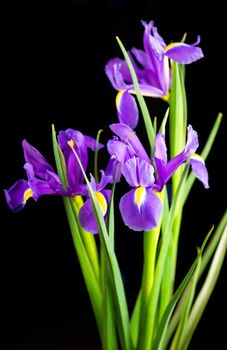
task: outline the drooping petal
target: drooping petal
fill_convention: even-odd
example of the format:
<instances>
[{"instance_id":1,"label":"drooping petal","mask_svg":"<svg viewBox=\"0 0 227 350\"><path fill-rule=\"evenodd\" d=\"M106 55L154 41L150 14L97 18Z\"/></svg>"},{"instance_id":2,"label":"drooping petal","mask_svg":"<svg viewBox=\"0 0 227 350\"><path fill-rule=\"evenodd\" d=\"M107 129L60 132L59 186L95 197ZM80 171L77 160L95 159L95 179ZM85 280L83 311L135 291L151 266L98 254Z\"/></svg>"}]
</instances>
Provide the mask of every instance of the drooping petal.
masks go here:
<instances>
[{"instance_id":1,"label":"drooping petal","mask_svg":"<svg viewBox=\"0 0 227 350\"><path fill-rule=\"evenodd\" d=\"M25 206L27 199L31 197L32 196L32 192L27 181L25 180L19 180L11 187L7 190L4 190L5 195L7 203L9 207L12 211L16 212L20 210Z\"/></svg>"},{"instance_id":2,"label":"drooping petal","mask_svg":"<svg viewBox=\"0 0 227 350\"><path fill-rule=\"evenodd\" d=\"M208 172L204 161L199 155L195 154L190 157L190 164L195 175L203 184L205 188L209 188L208 179Z\"/></svg>"},{"instance_id":3,"label":"drooping petal","mask_svg":"<svg viewBox=\"0 0 227 350\"><path fill-rule=\"evenodd\" d=\"M93 234L98 233L98 226L93 212L92 203L90 199L87 199L83 206L81 208L78 215L81 226L87 231Z\"/></svg>"},{"instance_id":4,"label":"drooping petal","mask_svg":"<svg viewBox=\"0 0 227 350\"><path fill-rule=\"evenodd\" d=\"M111 123L110 128L116 135L120 137L121 141L131 146L133 149L136 155L141 158L146 160L146 161L150 162L150 160L144 148L136 134L128 125L121 123L115 123L117 124L112 124Z\"/></svg>"},{"instance_id":5,"label":"drooping petal","mask_svg":"<svg viewBox=\"0 0 227 350\"><path fill-rule=\"evenodd\" d=\"M143 192L143 203L141 203L139 207L135 200L135 194L137 189L133 189L127 193L121 198L120 203L120 210L124 224L130 228L136 231L150 230L157 226L160 218L162 207L160 199L155 195L151 188L146 188L148 189L144 189L145 195Z\"/></svg>"},{"instance_id":6,"label":"drooping petal","mask_svg":"<svg viewBox=\"0 0 227 350\"><path fill-rule=\"evenodd\" d=\"M106 175L111 177L110 182L111 183L113 183L116 175L117 175L116 180L116 182L119 182L121 178L121 165L117 159L115 155L112 155L109 160L107 166L105 170L105 173Z\"/></svg>"},{"instance_id":7,"label":"drooping petal","mask_svg":"<svg viewBox=\"0 0 227 350\"><path fill-rule=\"evenodd\" d=\"M165 51L165 55L167 56L174 61L178 63L185 64L189 64L200 59L204 57L201 48L196 46L187 44L180 42L176 42L170 44L166 46Z\"/></svg>"},{"instance_id":8,"label":"drooping petal","mask_svg":"<svg viewBox=\"0 0 227 350\"><path fill-rule=\"evenodd\" d=\"M139 115L139 113L137 105L135 99L132 95L129 94L127 90L120 90L117 95L116 100L116 104L118 117L120 122L128 125L133 129L137 126Z\"/></svg>"},{"instance_id":9,"label":"drooping petal","mask_svg":"<svg viewBox=\"0 0 227 350\"><path fill-rule=\"evenodd\" d=\"M96 145L96 139L94 139L94 138L87 135L84 135L85 141L85 146L89 148L93 151L96 151L96 146L98 150L102 149L104 146L103 144L99 142L97 146Z\"/></svg>"},{"instance_id":10,"label":"drooping petal","mask_svg":"<svg viewBox=\"0 0 227 350\"><path fill-rule=\"evenodd\" d=\"M24 170L25 169L27 174L29 187L31 188L32 192L32 196L36 201L40 196L47 195L62 195L64 196L69 195L69 196L74 194L69 191L67 191L63 189L62 184L60 180L56 174L52 172L47 172L45 180L41 180L35 176L35 173L32 165L28 163L27 162L24 166Z\"/></svg>"},{"instance_id":11,"label":"drooping petal","mask_svg":"<svg viewBox=\"0 0 227 350\"><path fill-rule=\"evenodd\" d=\"M129 145L120 141L115 137L113 139L108 141L107 146L108 151L112 157L114 155L119 162L123 164L124 163L130 158L134 156L135 154L135 152L133 148Z\"/></svg>"},{"instance_id":12,"label":"drooping petal","mask_svg":"<svg viewBox=\"0 0 227 350\"><path fill-rule=\"evenodd\" d=\"M45 179L45 175L47 170L54 172L53 168L51 166L41 154L38 150L31 145L25 140L23 140L22 145L24 153L24 157L26 162L32 164L34 171L36 175L43 179Z\"/></svg>"},{"instance_id":13,"label":"drooping petal","mask_svg":"<svg viewBox=\"0 0 227 350\"><path fill-rule=\"evenodd\" d=\"M126 163L122 165L122 173L124 176L126 180L132 187L136 187L140 186L147 187L152 186L154 183L154 170L151 164L144 160L136 157L135 157L128 159Z\"/></svg>"}]
</instances>

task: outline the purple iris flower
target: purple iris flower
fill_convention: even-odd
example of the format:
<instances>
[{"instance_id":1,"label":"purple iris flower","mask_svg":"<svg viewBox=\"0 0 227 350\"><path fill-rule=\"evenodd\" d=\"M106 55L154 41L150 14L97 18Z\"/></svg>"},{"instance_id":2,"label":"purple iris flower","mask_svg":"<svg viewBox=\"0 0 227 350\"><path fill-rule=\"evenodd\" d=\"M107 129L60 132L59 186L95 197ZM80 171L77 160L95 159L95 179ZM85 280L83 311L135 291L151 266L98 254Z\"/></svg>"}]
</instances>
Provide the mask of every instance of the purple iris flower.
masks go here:
<instances>
[{"instance_id":1,"label":"purple iris flower","mask_svg":"<svg viewBox=\"0 0 227 350\"><path fill-rule=\"evenodd\" d=\"M102 176L100 181L97 185L94 178L91 174L91 181L90 183L93 190L95 194L95 196L100 206L104 219L106 219L108 206L109 202L110 202L111 190L104 189L106 186L110 181L110 177L105 175L104 171L101 171ZM83 196L84 194L87 198L87 199L84 204L81 208L79 212L79 218L81 226L87 231L93 234L98 233L98 227L94 214L92 204L87 187L84 187L84 189Z\"/></svg>"},{"instance_id":2,"label":"purple iris flower","mask_svg":"<svg viewBox=\"0 0 227 350\"><path fill-rule=\"evenodd\" d=\"M58 142L64 156L66 167L66 172L68 185L70 189L79 194L81 191L81 186L84 182L84 178L81 170L76 158L71 149L68 143L69 141L71 142L80 159L84 169L86 172L88 161L88 147L95 152L96 146L96 140L90 136L84 135L79 131L71 129L67 129L66 131L60 131L58 137ZM104 145L99 144L97 149L101 149Z\"/></svg>"},{"instance_id":3,"label":"purple iris flower","mask_svg":"<svg viewBox=\"0 0 227 350\"><path fill-rule=\"evenodd\" d=\"M179 166L187 161L188 158L193 171L195 175L203 184L205 188L209 188L208 179L208 173L203 159L199 155L195 153L199 145L198 140L198 135L196 131L195 132L190 124L187 129L187 141L184 150L179 154L173 158L169 161L167 161L167 151L164 134L161 132L158 133L155 139L154 155L153 159L158 175L155 186L156 190L161 191L164 186L168 181Z\"/></svg>"},{"instance_id":4,"label":"purple iris flower","mask_svg":"<svg viewBox=\"0 0 227 350\"><path fill-rule=\"evenodd\" d=\"M51 166L41 154L37 149L32 146L25 140L22 143L26 163L25 163L24 167L26 171L28 180L18 180L9 190L5 190L5 194L8 205L10 209L16 212L23 208L30 197L36 200L43 195L71 195L70 191L64 190L61 182L59 178Z\"/></svg>"},{"instance_id":5,"label":"purple iris flower","mask_svg":"<svg viewBox=\"0 0 227 350\"><path fill-rule=\"evenodd\" d=\"M135 157L128 159L122 167L122 173L128 183L133 189L126 193L120 200L120 210L124 223L130 228L136 231L150 230L157 226L159 221L162 209L161 201L155 193L153 188L155 181L153 166L143 159Z\"/></svg>"},{"instance_id":6,"label":"purple iris flower","mask_svg":"<svg viewBox=\"0 0 227 350\"><path fill-rule=\"evenodd\" d=\"M182 42L175 42L167 45L159 34L152 20L148 23L142 21L144 28L143 42L144 50L132 48L129 54L132 63L143 95L167 98L171 83L171 74L169 66L169 59L182 64L189 64L203 57L202 49L197 46L200 41L199 36L195 44L190 45ZM114 58L109 61L105 67L105 71L113 87L117 90L126 90L131 93L135 93L131 75L127 65L126 61L119 58Z\"/></svg>"}]
</instances>

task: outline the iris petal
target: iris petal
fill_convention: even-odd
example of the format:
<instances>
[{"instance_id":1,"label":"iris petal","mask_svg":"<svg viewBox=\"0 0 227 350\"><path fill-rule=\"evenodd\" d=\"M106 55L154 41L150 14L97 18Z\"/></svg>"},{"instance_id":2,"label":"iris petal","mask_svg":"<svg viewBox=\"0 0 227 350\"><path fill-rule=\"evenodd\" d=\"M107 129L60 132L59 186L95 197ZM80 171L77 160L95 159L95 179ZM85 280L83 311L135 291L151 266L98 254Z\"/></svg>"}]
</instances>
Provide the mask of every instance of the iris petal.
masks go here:
<instances>
[{"instance_id":1,"label":"iris petal","mask_svg":"<svg viewBox=\"0 0 227 350\"><path fill-rule=\"evenodd\" d=\"M195 175L203 184L205 188L209 188L208 179L208 174L207 169L203 160L199 155L195 154L191 156L190 160L190 164Z\"/></svg>"},{"instance_id":2,"label":"iris petal","mask_svg":"<svg viewBox=\"0 0 227 350\"><path fill-rule=\"evenodd\" d=\"M177 43L172 43L165 47L165 55L167 56L171 59L178 63L185 64L189 64L202 58L203 54L202 49L193 45L189 45L184 43L179 42Z\"/></svg>"},{"instance_id":3,"label":"iris petal","mask_svg":"<svg viewBox=\"0 0 227 350\"><path fill-rule=\"evenodd\" d=\"M133 189L125 194L120 201L120 211L125 225L132 229L136 231L150 230L157 226L160 218L162 207L160 199L155 195L151 188L145 188L146 193L145 198L141 204L139 208L135 201L135 195L136 189Z\"/></svg>"},{"instance_id":4,"label":"iris petal","mask_svg":"<svg viewBox=\"0 0 227 350\"><path fill-rule=\"evenodd\" d=\"M30 189L28 182L25 180L19 180L9 189L4 191L7 203L11 210L12 210L15 212L16 212L22 209L26 203L25 193Z\"/></svg>"},{"instance_id":5,"label":"iris petal","mask_svg":"<svg viewBox=\"0 0 227 350\"><path fill-rule=\"evenodd\" d=\"M135 99L132 95L129 94L127 90L121 90L117 95L116 100L116 104L118 117L120 122L128 125L133 129L137 126L139 115L139 113L137 105Z\"/></svg>"}]
</instances>

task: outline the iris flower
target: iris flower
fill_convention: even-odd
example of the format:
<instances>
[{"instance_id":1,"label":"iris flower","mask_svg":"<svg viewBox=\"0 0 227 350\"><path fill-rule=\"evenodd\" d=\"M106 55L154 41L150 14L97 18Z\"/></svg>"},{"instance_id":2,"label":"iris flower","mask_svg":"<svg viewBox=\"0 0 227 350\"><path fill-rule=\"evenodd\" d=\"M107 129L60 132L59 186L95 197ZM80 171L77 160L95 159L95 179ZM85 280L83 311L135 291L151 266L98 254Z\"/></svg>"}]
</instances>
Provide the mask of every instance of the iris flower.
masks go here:
<instances>
[{"instance_id":1,"label":"iris flower","mask_svg":"<svg viewBox=\"0 0 227 350\"><path fill-rule=\"evenodd\" d=\"M71 141L79 156L85 170L86 170L88 161L88 148L95 150L96 144L96 140L88 136L84 135L81 132L71 129L64 131L60 131L58 138L59 145L63 153L66 167L67 183L67 188L65 189L58 176L50 165L37 149L32 146L25 139L22 143L24 153L24 157L26 162L24 166L27 174L27 180L22 179L18 181L9 189L4 191L8 205L13 211L18 211L24 207L28 199L32 198L36 200L43 195L57 195L70 196L72 197L83 192L83 186L84 179L76 159L74 157L67 142ZM99 148L103 147L101 144Z\"/></svg>"},{"instance_id":2,"label":"iris flower","mask_svg":"<svg viewBox=\"0 0 227 350\"><path fill-rule=\"evenodd\" d=\"M100 181L97 185L94 178L91 174L91 181L90 183L93 190L95 194L95 196L100 206L104 219L106 219L107 212L109 201L110 203L111 190L109 190L105 189L106 185L110 182L110 177L105 175L104 171L101 171L102 176ZM83 193L87 198L87 199L84 204L81 208L79 212L79 218L81 226L87 231L94 234L99 232L98 231L98 227L94 214L92 204L87 187L84 187L84 191Z\"/></svg>"},{"instance_id":3,"label":"iris flower","mask_svg":"<svg viewBox=\"0 0 227 350\"><path fill-rule=\"evenodd\" d=\"M169 59L182 64L189 64L203 57L202 49L197 46L201 40L198 36L196 43L190 45L182 42L175 42L167 45L163 39L159 34L152 20L148 23L141 21L144 27L143 42L143 50L140 49L132 48L129 54L132 63L139 83L142 94L149 96L167 98L171 85L171 74L169 66ZM126 90L131 93L135 93L131 75L127 65L126 61L119 58L112 59L106 64L105 71L112 85L117 91Z\"/></svg>"},{"instance_id":4,"label":"iris flower","mask_svg":"<svg viewBox=\"0 0 227 350\"><path fill-rule=\"evenodd\" d=\"M116 133L120 139L111 140L111 147L107 147L115 156L114 160L120 164L122 173L128 183L133 189L127 193L121 198L120 205L120 210L124 223L132 229L138 231L145 230L149 230L155 227L158 223L161 212L161 203L158 197L158 192L161 192L164 186L169 180L178 168L189 159L190 164L195 175L203 184L205 188L209 188L208 181L208 173L203 159L198 155L195 152L199 145L197 132L189 125L187 129L187 141L183 151L169 161L167 159L167 149L164 135L161 131L156 135L154 149L153 163L155 167L155 171L147 154L136 134L128 125L120 123L110 125L112 131Z\"/></svg>"},{"instance_id":5,"label":"iris flower","mask_svg":"<svg viewBox=\"0 0 227 350\"><path fill-rule=\"evenodd\" d=\"M22 145L26 162L24 166L27 174L27 180L22 179L17 181L9 190L5 190L5 194L8 205L10 209L16 212L23 208L30 197L36 200L43 195L70 195L70 192L68 190L64 190L61 182L59 178L51 166L41 154L38 150L31 145L25 140L22 143Z\"/></svg>"}]
</instances>

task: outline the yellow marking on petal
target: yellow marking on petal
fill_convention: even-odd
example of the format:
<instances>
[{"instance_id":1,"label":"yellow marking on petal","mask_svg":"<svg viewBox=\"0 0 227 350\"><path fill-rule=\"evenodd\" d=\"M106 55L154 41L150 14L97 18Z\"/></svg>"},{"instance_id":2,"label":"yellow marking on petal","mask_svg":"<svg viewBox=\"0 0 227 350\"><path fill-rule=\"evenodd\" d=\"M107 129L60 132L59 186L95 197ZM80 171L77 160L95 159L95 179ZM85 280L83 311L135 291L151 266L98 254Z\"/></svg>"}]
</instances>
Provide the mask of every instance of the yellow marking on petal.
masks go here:
<instances>
[{"instance_id":1,"label":"yellow marking on petal","mask_svg":"<svg viewBox=\"0 0 227 350\"><path fill-rule=\"evenodd\" d=\"M182 42L173 42L175 43L171 43L165 47L164 52L165 53L170 49L171 49L180 45L184 45L183 44Z\"/></svg>"},{"instance_id":2,"label":"yellow marking on petal","mask_svg":"<svg viewBox=\"0 0 227 350\"><path fill-rule=\"evenodd\" d=\"M141 204L143 204L145 200L146 195L146 191L144 186L141 186L137 188L134 195L134 200L136 204L137 205L139 210L140 210Z\"/></svg>"},{"instance_id":3,"label":"yellow marking on petal","mask_svg":"<svg viewBox=\"0 0 227 350\"><path fill-rule=\"evenodd\" d=\"M123 94L125 90L123 90L123 89L119 91L116 97L116 102L115 100L116 104L116 107L119 108L120 102L120 98L121 100L122 94Z\"/></svg>"},{"instance_id":4,"label":"yellow marking on petal","mask_svg":"<svg viewBox=\"0 0 227 350\"><path fill-rule=\"evenodd\" d=\"M125 144L132 136L136 134L137 133L134 132L130 133L124 141Z\"/></svg>"},{"instance_id":5,"label":"yellow marking on petal","mask_svg":"<svg viewBox=\"0 0 227 350\"><path fill-rule=\"evenodd\" d=\"M203 164L204 162L204 161L201 156L195 153L191 156L191 159L195 159L202 162Z\"/></svg>"},{"instance_id":6,"label":"yellow marking on petal","mask_svg":"<svg viewBox=\"0 0 227 350\"><path fill-rule=\"evenodd\" d=\"M114 154L113 155L112 154L110 158L112 159L115 159L116 157L116 155Z\"/></svg>"},{"instance_id":7,"label":"yellow marking on petal","mask_svg":"<svg viewBox=\"0 0 227 350\"><path fill-rule=\"evenodd\" d=\"M68 141L68 145L72 148L74 148L74 141L71 139L72 140Z\"/></svg>"},{"instance_id":8,"label":"yellow marking on petal","mask_svg":"<svg viewBox=\"0 0 227 350\"><path fill-rule=\"evenodd\" d=\"M33 193L30 187L29 189L27 189L24 193L24 200L25 202L30 198L32 197Z\"/></svg>"},{"instance_id":9,"label":"yellow marking on petal","mask_svg":"<svg viewBox=\"0 0 227 350\"><path fill-rule=\"evenodd\" d=\"M95 192L95 196L100 206L103 216L106 214L107 210L107 202L104 196L101 192Z\"/></svg>"}]
</instances>

